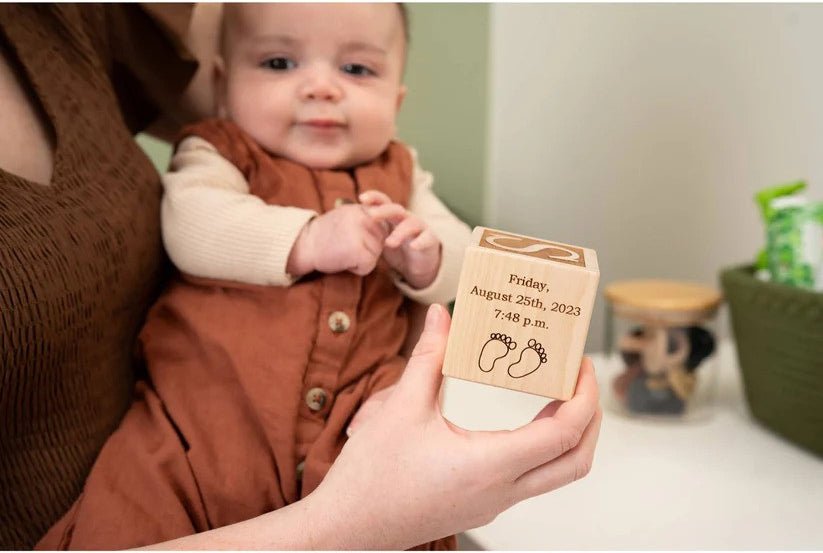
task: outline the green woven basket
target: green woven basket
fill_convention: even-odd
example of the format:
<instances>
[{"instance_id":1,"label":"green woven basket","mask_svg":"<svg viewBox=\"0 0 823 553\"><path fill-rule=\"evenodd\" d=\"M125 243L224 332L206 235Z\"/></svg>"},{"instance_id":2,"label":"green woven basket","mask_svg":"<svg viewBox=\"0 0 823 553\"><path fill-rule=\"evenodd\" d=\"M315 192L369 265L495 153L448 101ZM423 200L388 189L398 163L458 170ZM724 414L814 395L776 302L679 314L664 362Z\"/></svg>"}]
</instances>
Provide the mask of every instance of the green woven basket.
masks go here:
<instances>
[{"instance_id":1,"label":"green woven basket","mask_svg":"<svg viewBox=\"0 0 823 553\"><path fill-rule=\"evenodd\" d=\"M723 290L730 309L731 320L748 403L753 415L766 426L788 439L823 456L823 294L779 284L764 282L755 279L751 265L724 270L721 274Z\"/></svg>"}]
</instances>

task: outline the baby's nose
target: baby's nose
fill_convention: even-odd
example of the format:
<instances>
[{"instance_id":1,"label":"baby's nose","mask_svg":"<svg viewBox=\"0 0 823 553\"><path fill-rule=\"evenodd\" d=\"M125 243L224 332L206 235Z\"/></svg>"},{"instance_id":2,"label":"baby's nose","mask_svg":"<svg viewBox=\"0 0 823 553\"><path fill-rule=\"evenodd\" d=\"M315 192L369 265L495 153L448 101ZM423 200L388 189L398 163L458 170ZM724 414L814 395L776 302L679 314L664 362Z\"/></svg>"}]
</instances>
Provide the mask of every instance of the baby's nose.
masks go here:
<instances>
[{"instance_id":1,"label":"baby's nose","mask_svg":"<svg viewBox=\"0 0 823 553\"><path fill-rule=\"evenodd\" d=\"M337 81L336 77L331 71L322 69L309 72L301 88L301 95L304 100L313 100L338 101L342 96L342 90Z\"/></svg>"}]
</instances>

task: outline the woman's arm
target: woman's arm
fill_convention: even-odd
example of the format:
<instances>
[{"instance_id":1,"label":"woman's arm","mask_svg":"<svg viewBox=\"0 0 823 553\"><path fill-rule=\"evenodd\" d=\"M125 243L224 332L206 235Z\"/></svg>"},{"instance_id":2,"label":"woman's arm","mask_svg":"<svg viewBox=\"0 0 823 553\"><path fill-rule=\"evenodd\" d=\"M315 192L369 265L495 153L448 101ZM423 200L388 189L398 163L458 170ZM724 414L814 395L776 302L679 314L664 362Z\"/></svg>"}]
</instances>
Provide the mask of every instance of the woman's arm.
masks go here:
<instances>
[{"instance_id":1,"label":"woman's arm","mask_svg":"<svg viewBox=\"0 0 823 553\"><path fill-rule=\"evenodd\" d=\"M319 487L308 497L285 508L234 525L156 545L164 549L404 549L491 522L501 512L524 499L554 490L586 475L591 468L601 419L597 385L590 360L584 358L574 398L565 402L555 401L547 405L531 423L512 431L472 432L457 428L442 417L438 399L442 380L441 369L450 322L446 309L436 304L429 309L425 329L398 384L375 416L368 419L349 440Z\"/></svg>"},{"instance_id":2,"label":"woman's arm","mask_svg":"<svg viewBox=\"0 0 823 553\"><path fill-rule=\"evenodd\" d=\"M218 53L220 37L220 30L222 15L222 3L195 3L188 21L188 28L177 30L183 35L183 41L189 51L199 64L197 71L183 94L175 104L162 107L165 113L146 131L158 138L171 142L175 139L180 128L189 123L214 115L214 61ZM155 5L151 8L156 11L165 9L160 5Z\"/></svg>"}]
</instances>

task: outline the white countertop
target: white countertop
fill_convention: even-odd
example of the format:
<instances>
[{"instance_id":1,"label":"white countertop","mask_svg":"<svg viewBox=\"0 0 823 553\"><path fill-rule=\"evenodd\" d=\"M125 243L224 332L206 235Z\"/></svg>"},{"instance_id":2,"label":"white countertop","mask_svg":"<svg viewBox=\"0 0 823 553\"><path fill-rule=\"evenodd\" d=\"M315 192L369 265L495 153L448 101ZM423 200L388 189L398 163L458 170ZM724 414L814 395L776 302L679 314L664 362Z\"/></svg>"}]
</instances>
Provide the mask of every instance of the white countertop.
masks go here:
<instances>
[{"instance_id":1,"label":"white countertop","mask_svg":"<svg viewBox=\"0 0 823 553\"><path fill-rule=\"evenodd\" d=\"M605 410L593 471L584 479L553 492L515 505L492 523L466 533L484 549L609 549L823 549L823 460L763 428L748 414L734 348L727 342L719 350L717 365L718 385L711 418L700 422L659 423L630 419ZM454 379L447 379L442 410L448 419L462 427L472 429L514 428L529 421L548 400L539 397ZM594 360L603 396L619 366L609 367L603 356L595 356Z\"/></svg>"}]
</instances>

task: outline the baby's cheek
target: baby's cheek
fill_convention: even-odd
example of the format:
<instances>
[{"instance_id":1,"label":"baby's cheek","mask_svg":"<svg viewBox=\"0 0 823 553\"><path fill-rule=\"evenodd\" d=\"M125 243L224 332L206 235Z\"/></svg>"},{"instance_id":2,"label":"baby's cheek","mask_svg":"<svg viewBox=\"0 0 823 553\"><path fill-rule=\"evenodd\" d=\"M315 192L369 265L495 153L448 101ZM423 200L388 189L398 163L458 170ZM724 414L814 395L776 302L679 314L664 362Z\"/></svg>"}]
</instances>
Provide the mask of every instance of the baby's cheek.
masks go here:
<instances>
[{"instance_id":1,"label":"baby's cheek","mask_svg":"<svg viewBox=\"0 0 823 553\"><path fill-rule=\"evenodd\" d=\"M393 117L388 117L389 114L374 113L371 116L364 120L360 127L359 140L363 147L369 149L372 153L371 157L376 157L385 150L391 140L395 137L396 131L396 127Z\"/></svg>"}]
</instances>

